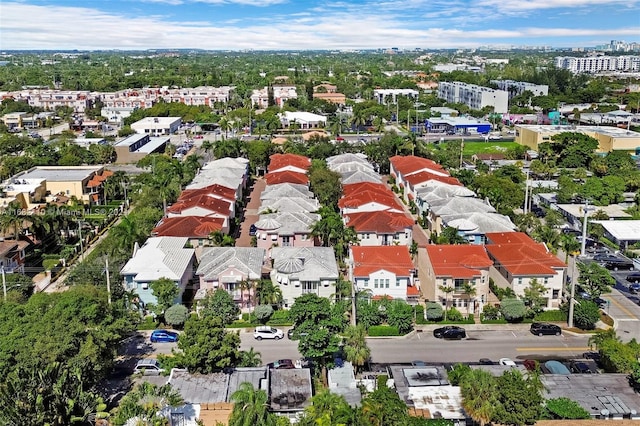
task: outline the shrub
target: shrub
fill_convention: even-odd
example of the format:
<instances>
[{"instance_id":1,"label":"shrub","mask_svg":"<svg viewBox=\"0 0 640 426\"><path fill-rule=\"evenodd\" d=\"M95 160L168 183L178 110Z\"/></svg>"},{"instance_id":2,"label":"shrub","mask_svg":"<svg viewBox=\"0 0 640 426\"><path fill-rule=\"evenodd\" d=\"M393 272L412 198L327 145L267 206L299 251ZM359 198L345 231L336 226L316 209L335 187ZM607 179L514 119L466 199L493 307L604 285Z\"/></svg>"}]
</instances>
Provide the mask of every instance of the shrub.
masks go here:
<instances>
[{"instance_id":1,"label":"shrub","mask_svg":"<svg viewBox=\"0 0 640 426\"><path fill-rule=\"evenodd\" d=\"M526 308L523 301L519 299L511 298L506 298L501 301L501 307L500 311L506 320L510 322L514 322L521 321L524 317L526 312Z\"/></svg>"},{"instance_id":2,"label":"shrub","mask_svg":"<svg viewBox=\"0 0 640 426\"><path fill-rule=\"evenodd\" d=\"M174 326L182 326L185 322L188 317L189 312L187 308L183 305L179 304L175 304L167 309L164 314L164 317L167 324Z\"/></svg>"},{"instance_id":3,"label":"shrub","mask_svg":"<svg viewBox=\"0 0 640 426\"><path fill-rule=\"evenodd\" d=\"M396 327L384 325L378 325L369 327L368 331L368 335L372 337L389 336L399 336L400 334L398 328Z\"/></svg>"},{"instance_id":4,"label":"shrub","mask_svg":"<svg viewBox=\"0 0 640 426\"><path fill-rule=\"evenodd\" d=\"M496 320L500 319L501 314L500 313L500 309L497 307L493 305L487 304L485 304L483 308L482 316L483 320Z\"/></svg>"},{"instance_id":5,"label":"shrub","mask_svg":"<svg viewBox=\"0 0 640 426\"><path fill-rule=\"evenodd\" d=\"M377 378L377 387L378 389L387 387L387 381L389 378L388 376L383 374L384 375L379 375Z\"/></svg>"},{"instance_id":6,"label":"shrub","mask_svg":"<svg viewBox=\"0 0 640 426\"><path fill-rule=\"evenodd\" d=\"M271 305L260 305L255 308L254 312L253 312L257 320L261 323L266 323L270 318L273 315L274 311Z\"/></svg>"},{"instance_id":7,"label":"shrub","mask_svg":"<svg viewBox=\"0 0 640 426\"><path fill-rule=\"evenodd\" d=\"M439 303L435 302L426 302L426 316L427 320L432 321L438 321L443 318L444 312L442 307Z\"/></svg>"},{"instance_id":8,"label":"shrub","mask_svg":"<svg viewBox=\"0 0 640 426\"><path fill-rule=\"evenodd\" d=\"M447 321L456 322L462 322L464 319L462 313L455 308L450 308L447 312L446 319L447 317Z\"/></svg>"},{"instance_id":9,"label":"shrub","mask_svg":"<svg viewBox=\"0 0 640 426\"><path fill-rule=\"evenodd\" d=\"M159 322L152 316L145 316L143 320L138 326L138 330L152 330L156 329L159 325Z\"/></svg>"},{"instance_id":10,"label":"shrub","mask_svg":"<svg viewBox=\"0 0 640 426\"><path fill-rule=\"evenodd\" d=\"M415 323L418 324L426 324L427 320L425 316L424 307L421 305L416 305L415 307L414 305L415 315Z\"/></svg>"},{"instance_id":11,"label":"shrub","mask_svg":"<svg viewBox=\"0 0 640 426\"><path fill-rule=\"evenodd\" d=\"M583 300L578 304L574 305L574 324L579 328L585 330L591 330L595 328L595 325L600 318L600 310L598 306L592 301Z\"/></svg>"},{"instance_id":12,"label":"shrub","mask_svg":"<svg viewBox=\"0 0 640 426\"><path fill-rule=\"evenodd\" d=\"M590 419L590 413L580 406L577 402L565 397L560 397L547 400L545 405L544 416L550 419L567 419L571 420L576 419Z\"/></svg>"}]
</instances>

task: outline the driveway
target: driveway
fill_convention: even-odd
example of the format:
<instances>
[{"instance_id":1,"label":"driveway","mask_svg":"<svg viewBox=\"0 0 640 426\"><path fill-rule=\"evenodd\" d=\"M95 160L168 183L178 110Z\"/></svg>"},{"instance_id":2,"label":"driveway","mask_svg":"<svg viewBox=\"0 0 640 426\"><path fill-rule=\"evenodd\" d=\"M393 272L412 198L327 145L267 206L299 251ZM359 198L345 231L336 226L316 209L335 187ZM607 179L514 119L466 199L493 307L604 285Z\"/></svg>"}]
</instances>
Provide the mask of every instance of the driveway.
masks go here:
<instances>
[{"instance_id":1,"label":"driveway","mask_svg":"<svg viewBox=\"0 0 640 426\"><path fill-rule=\"evenodd\" d=\"M251 241L252 237L249 235L250 227L253 224L258 221L259 217L258 212L261 202L260 197L266 186L266 182L262 177L255 179L247 204L243 213L243 219L240 230L240 234L236 240L236 247L251 247Z\"/></svg>"}]
</instances>

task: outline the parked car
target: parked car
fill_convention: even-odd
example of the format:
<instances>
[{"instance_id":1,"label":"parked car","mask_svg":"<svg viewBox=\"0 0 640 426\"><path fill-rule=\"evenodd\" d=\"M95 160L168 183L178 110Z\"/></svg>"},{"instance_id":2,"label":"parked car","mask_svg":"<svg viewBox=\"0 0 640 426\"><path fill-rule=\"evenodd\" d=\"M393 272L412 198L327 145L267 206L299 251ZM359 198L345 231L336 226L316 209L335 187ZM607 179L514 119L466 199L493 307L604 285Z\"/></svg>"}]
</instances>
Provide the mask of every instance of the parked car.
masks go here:
<instances>
[{"instance_id":1,"label":"parked car","mask_svg":"<svg viewBox=\"0 0 640 426\"><path fill-rule=\"evenodd\" d=\"M255 224L251 224L249 230L249 235L251 236L255 236L257 232L257 228Z\"/></svg>"},{"instance_id":2,"label":"parked car","mask_svg":"<svg viewBox=\"0 0 640 426\"><path fill-rule=\"evenodd\" d=\"M411 365L415 367L422 367L426 366L426 362L419 360L415 360L411 362Z\"/></svg>"},{"instance_id":3,"label":"parked car","mask_svg":"<svg viewBox=\"0 0 640 426\"><path fill-rule=\"evenodd\" d=\"M294 369L295 367L294 362L290 359L281 359L268 364L267 363L268 368L273 369Z\"/></svg>"},{"instance_id":4,"label":"parked car","mask_svg":"<svg viewBox=\"0 0 640 426\"><path fill-rule=\"evenodd\" d=\"M283 338L284 334L282 330L278 329L268 326L260 326L255 328L254 334L254 338L259 341L263 339L272 339L279 340Z\"/></svg>"},{"instance_id":5,"label":"parked car","mask_svg":"<svg viewBox=\"0 0 640 426\"><path fill-rule=\"evenodd\" d=\"M604 263L605 268L616 271L621 270L633 270L634 268L634 264L632 261L624 259L619 258L616 260L610 260Z\"/></svg>"},{"instance_id":6,"label":"parked car","mask_svg":"<svg viewBox=\"0 0 640 426\"><path fill-rule=\"evenodd\" d=\"M530 330L532 334L540 336L547 335L555 335L557 336L561 335L561 329L558 325L547 323L535 322L531 324Z\"/></svg>"},{"instance_id":7,"label":"parked car","mask_svg":"<svg viewBox=\"0 0 640 426\"><path fill-rule=\"evenodd\" d=\"M179 337L178 333L166 330L158 329L160 330L155 330L151 333L150 337L150 341L154 343L173 343L178 341Z\"/></svg>"},{"instance_id":8,"label":"parked car","mask_svg":"<svg viewBox=\"0 0 640 426\"><path fill-rule=\"evenodd\" d=\"M636 283L640 283L640 272L635 272L626 276L626 280L629 282Z\"/></svg>"},{"instance_id":9,"label":"parked car","mask_svg":"<svg viewBox=\"0 0 640 426\"><path fill-rule=\"evenodd\" d=\"M456 326L446 326L444 327L438 328L433 331L433 336L437 338L450 339L459 339L466 338L466 332L464 328Z\"/></svg>"},{"instance_id":10,"label":"parked car","mask_svg":"<svg viewBox=\"0 0 640 426\"><path fill-rule=\"evenodd\" d=\"M502 139L502 135L498 134L490 134L488 137L489 140L500 140Z\"/></svg>"},{"instance_id":11,"label":"parked car","mask_svg":"<svg viewBox=\"0 0 640 426\"><path fill-rule=\"evenodd\" d=\"M479 360L479 364L484 365L494 365L494 362L490 359L486 358L482 358Z\"/></svg>"},{"instance_id":12,"label":"parked car","mask_svg":"<svg viewBox=\"0 0 640 426\"><path fill-rule=\"evenodd\" d=\"M524 367L529 371L535 371L539 369L539 362L535 360L530 359L526 359L523 363Z\"/></svg>"},{"instance_id":13,"label":"parked car","mask_svg":"<svg viewBox=\"0 0 640 426\"><path fill-rule=\"evenodd\" d=\"M165 370L161 368L159 362L155 359L142 359L137 362L134 368L134 374L138 374L140 373L145 376L150 375L158 375L162 374Z\"/></svg>"},{"instance_id":14,"label":"parked car","mask_svg":"<svg viewBox=\"0 0 640 426\"><path fill-rule=\"evenodd\" d=\"M630 293L635 294L639 293L640 291L640 283L634 283L630 284L628 289Z\"/></svg>"},{"instance_id":15,"label":"parked car","mask_svg":"<svg viewBox=\"0 0 640 426\"><path fill-rule=\"evenodd\" d=\"M593 299L593 301L599 308L604 309L608 305L608 301L607 300L600 297L597 297Z\"/></svg>"},{"instance_id":16,"label":"parked car","mask_svg":"<svg viewBox=\"0 0 640 426\"><path fill-rule=\"evenodd\" d=\"M507 366L514 367L516 366L516 363L512 360L509 358L502 358L499 360L499 364L503 366Z\"/></svg>"},{"instance_id":17,"label":"parked car","mask_svg":"<svg viewBox=\"0 0 640 426\"><path fill-rule=\"evenodd\" d=\"M579 361L572 361L570 364L570 370L572 373L581 374L593 374L593 372L589 365L587 363Z\"/></svg>"},{"instance_id":18,"label":"parked car","mask_svg":"<svg viewBox=\"0 0 640 426\"><path fill-rule=\"evenodd\" d=\"M621 259L614 255L605 253L600 253L602 254L597 254L593 257L594 261L601 263L605 263L610 261L614 262L620 260L618 259Z\"/></svg>"}]
</instances>

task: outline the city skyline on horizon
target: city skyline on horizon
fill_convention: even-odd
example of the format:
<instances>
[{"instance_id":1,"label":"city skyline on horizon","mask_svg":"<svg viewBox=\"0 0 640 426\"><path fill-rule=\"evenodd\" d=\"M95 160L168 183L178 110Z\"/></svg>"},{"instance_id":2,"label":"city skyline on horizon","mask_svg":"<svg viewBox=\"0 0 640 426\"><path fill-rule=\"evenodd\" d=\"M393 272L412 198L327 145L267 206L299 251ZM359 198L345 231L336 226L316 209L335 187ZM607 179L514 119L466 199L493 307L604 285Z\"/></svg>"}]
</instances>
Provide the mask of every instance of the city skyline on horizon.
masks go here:
<instances>
[{"instance_id":1,"label":"city skyline on horizon","mask_svg":"<svg viewBox=\"0 0 640 426\"><path fill-rule=\"evenodd\" d=\"M552 4L526 0L416 0L409 2L397 0L378 1L364 0L339 1L249 0L95 0L88 2L73 0L16 0L0 2L0 50L154 50L187 49L243 51L300 50L366 50L396 47L402 50L427 49L470 49L482 47L507 48L542 46L555 48L592 47L618 40L634 43L640 33L640 0L560 0Z\"/></svg>"}]
</instances>

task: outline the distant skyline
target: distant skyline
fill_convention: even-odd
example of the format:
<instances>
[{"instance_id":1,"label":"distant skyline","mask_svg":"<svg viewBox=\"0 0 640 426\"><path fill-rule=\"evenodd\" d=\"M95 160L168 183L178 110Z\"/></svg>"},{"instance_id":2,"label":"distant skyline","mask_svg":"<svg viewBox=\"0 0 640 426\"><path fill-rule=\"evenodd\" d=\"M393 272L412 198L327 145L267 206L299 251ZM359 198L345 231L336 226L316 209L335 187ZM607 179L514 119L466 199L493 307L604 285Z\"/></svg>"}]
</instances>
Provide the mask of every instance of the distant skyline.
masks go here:
<instances>
[{"instance_id":1,"label":"distant skyline","mask_svg":"<svg viewBox=\"0 0 640 426\"><path fill-rule=\"evenodd\" d=\"M469 48L484 46L527 46L584 47L605 44L611 40L640 41L640 0L391 0L381 1L355 0L349 1L279 0L0 0L0 50L132 50L155 49L260 50L336 50L390 48L410 49Z\"/></svg>"}]
</instances>

